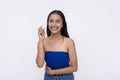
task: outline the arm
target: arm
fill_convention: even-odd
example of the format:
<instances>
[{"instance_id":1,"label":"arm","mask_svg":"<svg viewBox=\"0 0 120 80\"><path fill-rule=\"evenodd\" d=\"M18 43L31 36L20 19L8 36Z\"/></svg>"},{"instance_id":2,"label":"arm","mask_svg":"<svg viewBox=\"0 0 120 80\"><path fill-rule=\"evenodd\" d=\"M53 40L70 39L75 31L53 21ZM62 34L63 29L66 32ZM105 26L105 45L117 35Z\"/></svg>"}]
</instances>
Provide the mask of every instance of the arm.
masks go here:
<instances>
[{"instance_id":1,"label":"arm","mask_svg":"<svg viewBox=\"0 0 120 80\"><path fill-rule=\"evenodd\" d=\"M39 29L38 27L38 32L39 40L37 46L37 52L36 63L38 67L42 68L42 67L44 64L44 40L45 36L44 29L43 30L41 26Z\"/></svg>"},{"instance_id":2,"label":"arm","mask_svg":"<svg viewBox=\"0 0 120 80\"><path fill-rule=\"evenodd\" d=\"M46 68L46 72L53 75L54 74L62 74L69 73L77 71L77 65L78 67L77 63L77 59L75 46L74 41L70 39L68 39L67 43L68 41L68 50L70 61L70 66L65 68L58 69L54 70L51 70L47 65Z\"/></svg>"},{"instance_id":3,"label":"arm","mask_svg":"<svg viewBox=\"0 0 120 80\"><path fill-rule=\"evenodd\" d=\"M42 67L44 64L44 53L43 42L45 41L42 40L40 41L38 41L37 50L37 54L36 63L38 67L42 68Z\"/></svg>"}]
</instances>

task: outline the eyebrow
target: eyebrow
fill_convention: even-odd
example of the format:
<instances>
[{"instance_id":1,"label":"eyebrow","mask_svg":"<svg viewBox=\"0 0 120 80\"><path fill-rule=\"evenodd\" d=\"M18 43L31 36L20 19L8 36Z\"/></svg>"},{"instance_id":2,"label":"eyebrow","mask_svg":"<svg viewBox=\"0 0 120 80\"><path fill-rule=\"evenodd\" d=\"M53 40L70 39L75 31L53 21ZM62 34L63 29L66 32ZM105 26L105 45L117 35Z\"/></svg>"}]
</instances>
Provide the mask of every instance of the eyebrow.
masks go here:
<instances>
[{"instance_id":1,"label":"eyebrow","mask_svg":"<svg viewBox=\"0 0 120 80\"><path fill-rule=\"evenodd\" d=\"M49 20L54 20L53 18L49 18ZM60 20L62 19L54 19L56 20Z\"/></svg>"}]
</instances>

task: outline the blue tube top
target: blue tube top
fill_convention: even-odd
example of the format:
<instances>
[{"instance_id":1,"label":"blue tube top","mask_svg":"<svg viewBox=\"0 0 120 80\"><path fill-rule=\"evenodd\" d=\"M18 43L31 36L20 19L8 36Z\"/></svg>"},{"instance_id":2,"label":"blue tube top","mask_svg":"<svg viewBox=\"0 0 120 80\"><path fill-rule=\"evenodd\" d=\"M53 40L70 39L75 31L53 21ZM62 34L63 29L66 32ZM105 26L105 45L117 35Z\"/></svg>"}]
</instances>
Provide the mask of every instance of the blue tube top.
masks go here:
<instances>
[{"instance_id":1,"label":"blue tube top","mask_svg":"<svg viewBox=\"0 0 120 80\"><path fill-rule=\"evenodd\" d=\"M69 66L69 59L68 52L58 51L46 51L45 54L45 61L47 65L48 66L52 69L54 70L57 69L64 68Z\"/></svg>"}]
</instances>

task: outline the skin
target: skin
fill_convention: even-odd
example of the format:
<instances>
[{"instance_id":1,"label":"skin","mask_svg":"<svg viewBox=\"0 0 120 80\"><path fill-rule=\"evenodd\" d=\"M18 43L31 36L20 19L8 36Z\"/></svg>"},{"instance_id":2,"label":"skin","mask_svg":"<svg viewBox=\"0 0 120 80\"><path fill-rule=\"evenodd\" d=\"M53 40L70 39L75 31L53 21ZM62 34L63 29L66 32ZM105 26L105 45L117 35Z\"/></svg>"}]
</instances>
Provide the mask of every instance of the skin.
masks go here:
<instances>
[{"instance_id":1,"label":"skin","mask_svg":"<svg viewBox=\"0 0 120 80\"><path fill-rule=\"evenodd\" d=\"M37 66L41 68L42 66L43 68L44 63L44 59L45 51L61 51L68 52L70 60L70 66L68 67L59 69L53 70L49 67L47 65L45 69L47 73L53 75L58 74L62 74L69 73L77 71L78 65L77 66L77 61L76 50L75 45L73 40L64 36L62 36L60 32L62 27L63 27L62 20L62 19L59 15L54 13L55 14L51 14L48 22L48 25L51 32L51 35L49 37L45 38L45 33L43 28L42 27L42 26L38 28L38 35L39 39L38 44L38 49L37 53L38 52L36 60Z\"/></svg>"}]
</instances>

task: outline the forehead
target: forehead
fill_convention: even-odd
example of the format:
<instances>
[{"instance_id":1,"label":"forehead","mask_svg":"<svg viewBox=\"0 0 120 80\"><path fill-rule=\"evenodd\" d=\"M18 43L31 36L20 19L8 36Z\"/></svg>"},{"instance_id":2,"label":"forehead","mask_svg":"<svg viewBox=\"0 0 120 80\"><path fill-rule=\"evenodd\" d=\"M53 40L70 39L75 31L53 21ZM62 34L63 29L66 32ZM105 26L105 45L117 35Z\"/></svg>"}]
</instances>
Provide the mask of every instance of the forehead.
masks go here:
<instances>
[{"instance_id":1,"label":"forehead","mask_svg":"<svg viewBox=\"0 0 120 80\"><path fill-rule=\"evenodd\" d=\"M61 16L55 13L54 13L50 15L49 19L62 19Z\"/></svg>"}]
</instances>

